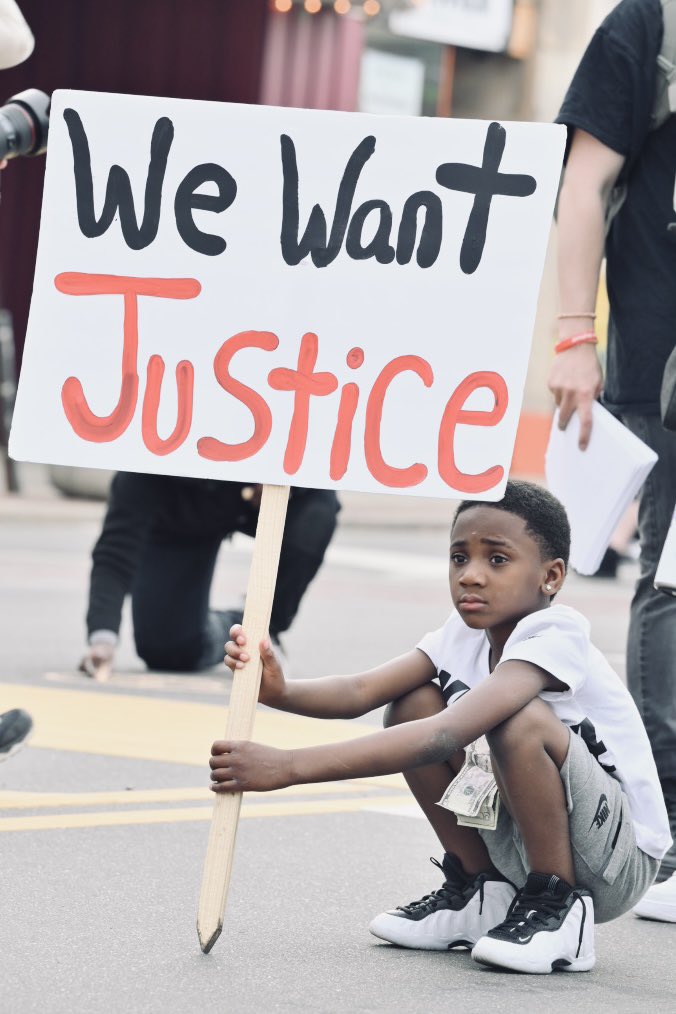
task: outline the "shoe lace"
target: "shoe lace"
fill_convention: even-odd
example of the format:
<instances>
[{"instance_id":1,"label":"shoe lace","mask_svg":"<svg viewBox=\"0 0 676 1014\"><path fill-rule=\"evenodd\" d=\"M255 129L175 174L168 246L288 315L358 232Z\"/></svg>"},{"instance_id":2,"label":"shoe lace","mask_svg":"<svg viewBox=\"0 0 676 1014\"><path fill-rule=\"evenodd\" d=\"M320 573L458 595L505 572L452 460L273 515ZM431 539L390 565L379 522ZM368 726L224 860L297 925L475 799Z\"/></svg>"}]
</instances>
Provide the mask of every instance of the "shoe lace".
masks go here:
<instances>
[{"instance_id":1,"label":"shoe lace","mask_svg":"<svg viewBox=\"0 0 676 1014\"><path fill-rule=\"evenodd\" d=\"M480 901L479 914L483 909L485 875L479 875L475 880L462 883L456 882L446 879L440 888L404 906L397 906L397 910L410 914L416 914L423 910L433 913L441 904L453 906L454 901L465 899L465 893L468 887L479 882L479 897ZM434 857L430 857L430 861L445 874L444 866Z\"/></svg>"},{"instance_id":2,"label":"shoe lace","mask_svg":"<svg viewBox=\"0 0 676 1014\"><path fill-rule=\"evenodd\" d=\"M528 930L534 932L546 927L550 917L557 915L561 908L561 901L557 898L549 898L542 896L525 896L521 891L516 894L509 907L505 918L498 928L504 932L512 932ZM582 913L576 957L578 956L581 948L587 912L582 896L579 891L575 890L571 893L574 900L579 900L582 906Z\"/></svg>"}]
</instances>

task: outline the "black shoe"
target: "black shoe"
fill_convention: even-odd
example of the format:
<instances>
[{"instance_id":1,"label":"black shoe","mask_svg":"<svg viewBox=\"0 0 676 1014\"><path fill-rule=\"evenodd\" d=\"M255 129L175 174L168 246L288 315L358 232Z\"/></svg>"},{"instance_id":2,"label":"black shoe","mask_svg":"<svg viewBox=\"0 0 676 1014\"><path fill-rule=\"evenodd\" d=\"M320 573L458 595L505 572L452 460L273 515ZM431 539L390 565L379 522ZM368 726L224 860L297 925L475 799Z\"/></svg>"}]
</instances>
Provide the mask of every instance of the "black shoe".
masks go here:
<instances>
[{"instance_id":1,"label":"black shoe","mask_svg":"<svg viewBox=\"0 0 676 1014\"><path fill-rule=\"evenodd\" d=\"M33 727L33 723L29 714L21 709L13 709L0 715L0 761L4 760L20 749L25 743Z\"/></svg>"},{"instance_id":2,"label":"black shoe","mask_svg":"<svg viewBox=\"0 0 676 1014\"><path fill-rule=\"evenodd\" d=\"M528 973L545 974L559 968L566 971L588 971L595 964L594 941L594 911L592 898L588 891L572 887L555 875L530 873L524 887L516 895L503 922L489 930L477 943L472 952L472 957L480 963Z\"/></svg>"},{"instance_id":3,"label":"black shoe","mask_svg":"<svg viewBox=\"0 0 676 1014\"><path fill-rule=\"evenodd\" d=\"M243 610L232 609L226 611L210 610L208 617L209 628L206 647L197 669L203 669L222 664L224 660L224 645L230 638L230 630L233 625L237 624L241 625L243 621ZM284 648L277 633L271 630L270 638L282 663L288 663L288 659ZM285 664L285 676L289 675L288 669Z\"/></svg>"},{"instance_id":4,"label":"black shoe","mask_svg":"<svg viewBox=\"0 0 676 1014\"><path fill-rule=\"evenodd\" d=\"M230 629L233 625L237 624L241 625L243 621L243 610L232 609L225 611L214 610L210 613L217 618L226 640L230 640Z\"/></svg>"},{"instance_id":5,"label":"black shoe","mask_svg":"<svg viewBox=\"0 0 676 1014\"><path fill-rule=\"evenodd\" d=\"M242 625L243 621L243 610L232 609L225 611L212 610L211 614L215 619L226 640L230 640L230 628L236 624ZM278 647L282 647L279 635L276 631L270 629L270 638L273 644Z\"/></svg>"},{"instance_id":6,"label":"black shoe","mask_svg":"<svg viewBox=\"0 0 676 1014\"><path fill-rule=\"evenodd\" d=\"M487 930L503 918L515 893L514 887L497 873L491 874L466 875L456 856L446 853L441 864L434 857L430 860L444 873L445 881L441 888L415 902L380 914L369 925L369 931L379 938L401 946L419 949L444 950L459 946L472 947Z\"/></svg>"}]
</instances>

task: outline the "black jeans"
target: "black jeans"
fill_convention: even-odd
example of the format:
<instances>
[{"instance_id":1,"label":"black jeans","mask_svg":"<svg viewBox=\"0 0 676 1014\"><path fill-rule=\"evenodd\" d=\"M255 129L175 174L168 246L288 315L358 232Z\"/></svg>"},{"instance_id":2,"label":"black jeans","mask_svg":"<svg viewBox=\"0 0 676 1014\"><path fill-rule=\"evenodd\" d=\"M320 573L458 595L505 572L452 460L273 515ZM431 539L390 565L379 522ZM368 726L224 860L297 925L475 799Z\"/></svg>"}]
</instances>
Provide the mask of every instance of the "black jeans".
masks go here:
<instances>
[{"instance_id":1,"label":"black jeans","mask_svg":"<svg viewBox=\"0 0 676 1014\"><path fill-rule=\"evenodd\" d=\"M639 510L640 572L631 606L627 653L627 684L640 712L648 734L664 794L674 843L663 860L657 880L663 880L676 870L676 598L654 589L654 578L676 503L676 433L665 430L659 416L623 415L624 424L658 454L658 460L648 476L641 493Z\"/></svg>"},{"instance_id":2,"label":"black jeans","mask_svg":"<svg viewBox=\"0 0 676 1014\"><path fill-rule=\"evenodd\" d=\"M655 574L676 502L676 433L665 431L658 416L625 415L622 420L630 430L658 454L658 461L648 476L641 493L639 510L640 574L632 601L627 652L627 682L646 727L661 781L676 779L676 598L654 589Z\"/></svg>"},{"instance_id":3,"label":"black jeans","mask_svg":"<svg viewBox=\"0 0 676 1014\"><path fill-rule=\"evenodd\" d=\"M209 609L210 592L217 556L222 540L220 536L186 536L173 532L153 531L144 549L132 589L132 614L137 654L150 668L173 671L193 671L207 668L222 661L227 631L222 615ZM291 625L306 589L318 571L336 526L339 503L334 491L304 490L289 499L270 625L270 632L279 635ZM232 529L254 536L257 513L251 511L248 517L232 518Z\"/></svg>"}]
</instances>

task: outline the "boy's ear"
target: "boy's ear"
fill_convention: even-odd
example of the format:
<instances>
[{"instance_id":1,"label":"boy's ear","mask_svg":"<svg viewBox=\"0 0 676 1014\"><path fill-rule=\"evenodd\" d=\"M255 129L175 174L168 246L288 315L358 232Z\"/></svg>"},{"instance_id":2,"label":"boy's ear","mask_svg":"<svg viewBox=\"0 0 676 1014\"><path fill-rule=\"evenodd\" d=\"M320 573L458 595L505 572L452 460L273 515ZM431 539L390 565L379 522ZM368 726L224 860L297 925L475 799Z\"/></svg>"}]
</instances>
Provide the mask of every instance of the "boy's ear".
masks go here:
<instances>
[{"instance_id":1,"label":"boy's ear","mask_svg":"<svg viewBox=\"0 0 676 1014\"><path fill-rule=\"evenodd\" d=\"M551 598L559 591L565 579L566 573L566 567L562 558L557 558L547 562L545 565L544 579L542 583L542 589L543 593Z\"/></svg>"}]
</instances>

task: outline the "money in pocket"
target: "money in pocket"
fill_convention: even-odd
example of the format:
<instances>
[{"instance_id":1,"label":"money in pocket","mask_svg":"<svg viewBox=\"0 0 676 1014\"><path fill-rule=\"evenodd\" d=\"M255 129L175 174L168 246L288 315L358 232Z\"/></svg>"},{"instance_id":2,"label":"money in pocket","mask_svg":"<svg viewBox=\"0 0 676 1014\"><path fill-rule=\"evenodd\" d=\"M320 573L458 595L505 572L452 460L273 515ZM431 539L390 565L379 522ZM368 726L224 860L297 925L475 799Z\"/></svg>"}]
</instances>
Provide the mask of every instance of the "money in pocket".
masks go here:
<instances>
[{"instance_id":1,"label":"money in pocket","mask_svg":"<svg viewBox=\"0 0 676 1014\"><path fill-rule=\"evenodd\" d=\"M491 803L497 792L497 786L490 767L490 758L474 749L476 743L467 748L467 758L460 771L447 788L438 804L460 816L474 818L482 812L482 807L488 798Z\"/></svg>"}]
</instances>

